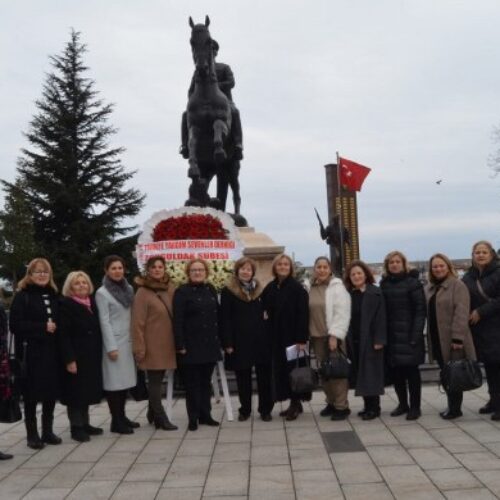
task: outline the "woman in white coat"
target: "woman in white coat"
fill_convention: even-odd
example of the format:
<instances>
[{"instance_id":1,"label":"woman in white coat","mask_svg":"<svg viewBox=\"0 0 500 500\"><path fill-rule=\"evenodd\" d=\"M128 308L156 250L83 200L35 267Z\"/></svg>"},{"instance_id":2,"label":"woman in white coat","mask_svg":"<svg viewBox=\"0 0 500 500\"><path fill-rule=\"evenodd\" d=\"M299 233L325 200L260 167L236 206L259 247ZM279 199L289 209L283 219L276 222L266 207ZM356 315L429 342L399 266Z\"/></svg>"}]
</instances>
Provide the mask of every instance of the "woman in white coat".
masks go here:
<instances>
[{"instance_id":1,"label":"woman in white coat","mask_svg":"<svg viewBox=\"0 0 500 500\"><path fill-rule=\"evenodd\" d=\"M327 360L331 352L338 349L345 354L346 350L344 343L349 326L351 313L351 301L350 296L341 280L333 276L331 263L328 258L323 256L316 259L314 265L314 276L310 284L306 282L306 287L309 292L309 325L310 341L319 364ZM332 420L344 420L350 413L348 398L348 378L344 379L323 380L323 388L326 396L327 406L320 412L320 416L330 416Z\"/></svg>"},{"instance_id":2,"label":"woman in white coat","mask_svg":"<svg viewBox=\"0 0 500 500\"><path fill-rule=\"evenodd\" d=\"M98 307L99 317L103 340L103 384L111 415L111 432L123 434L133 434L133 428L138 428L139 424L128 419L125 414L125 404L128 389L136 385L136 368L132 350L131 327L131 308L134 296L133 289L124 277L125 263L123 259L115 254L106 258L104 264L105 275L103 279L103 285L97 290L95 299Z\"/></svg>"}]
</instances>

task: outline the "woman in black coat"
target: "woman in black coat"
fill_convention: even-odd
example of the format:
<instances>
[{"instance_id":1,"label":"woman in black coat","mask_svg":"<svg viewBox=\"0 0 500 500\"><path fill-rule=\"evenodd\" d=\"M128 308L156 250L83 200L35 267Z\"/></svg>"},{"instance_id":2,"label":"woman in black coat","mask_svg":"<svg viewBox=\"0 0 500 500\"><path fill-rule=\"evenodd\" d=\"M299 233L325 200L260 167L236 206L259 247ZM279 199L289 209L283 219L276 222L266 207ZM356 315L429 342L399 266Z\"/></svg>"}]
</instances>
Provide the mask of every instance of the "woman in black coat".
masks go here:
<instances>
[{"instance_id":1,"label":"woman in black coat","mask_svg":"<svg viewBox=\"0 0 500 500\"><path fill-rule=\"evenodd\" d=\"M186 268L188 283L179 287L175 292L173 301L174 333L176 348L178 355L178 364L186 392L186 404L189 421L188 430L195 431L198 427L198 423L211 426L218 426L219 422L215 421L211 415L211 379L215 363L221 359L221 348L219 340L218 307L217 295L214 287L206 282L209 274L209 270L207 262L201 259L193 259L187 263Z\"/></svg>"},{"instance_id":2,"label":"woman in black coat","mask_svg":"<svg viewBox=\"0 0 500 500\"><path fill-rule=\"evenodd\" d=\"M406 420L417 420L421 414L421 381L419 365L423 363L425 354L423 330L425 325L426 313L426 302L422 284L418 279L418 275L409 270L407 259L400 251L393 251L388 254L384 261L384 276L380 284L384 297L386 305L388 333L387 358L399 404L391 413L391 417L406 414Z\"/></svg>"},{"instance_id":3,"label":"woman in black coat","mask_svg":"<svg viewBox=\"0 0 500 500\"><path fill-rule=\"evenodd\" d=\"M20 282L10 310L10 328L15 337L16 355L21 361L25 358L25 375L22 388L27 436L27 443L30 448L39 449L44 448L44 443L57 445L63 441L53 433L53 423L55 403L60 396L61 363L57 340L59 319L57 289L54 283L51 266L46 259L36 258L28 264L26 275ZM42 402L42 437L38 433L36 413L37 402Z\"/></svg>"},{"instance_id":4,"label":"woman in black coat","mask_svg":"<svg viewBox=\"0 0 500 500\"><path fill-rule=\"evenodd\" d=\"M462 279L469 290L471 300L470 305L471 309L470 322L475 347L478 355L478 359L484 363L490 398L489 402L479 410L481 414L492 413L492 420L500 420L500 264L496 252L488 241L480 241L474 244L472 251L472 266Z\"/></svg>"},{"instance_id":5,"label":"woman in black coat","mask_svg":"<svg viewBox=\"0 0 500 500\"><path fill-rule=\"evenodd\" d=\"M263 293L263 297L267 320L267 326L272 344L272 354L275 397L275 401L285 401L290 399L290 406L279 414L290 421L295 420L303 410L301 401L309 401L312 393L300 394L292 393L289 380L289 374L296 365L296 361L287 361L287 348L295 346L298 352L305 349L309 334L309 314L308 293L294 277L294 267L292 259L284 253L274 259L272 269L274 280L267 285Z\"/></svg>"},{"instance_id":6,"label":"woman in black coat","mask_svg":"<svg viewBox=\"0 0 500 500\"><path fill-rule=\"evenodd\" d=\"M90 425L89 418L89 405L100 403L102 396L102 339L97 308L94 299L90 296L93 292L93 285L87 274L82 271L69 272L63 287L63 297L60 303L60 316L59 337L63 361L65 369L62 381L62 395L61 402L66 405L71 428L71 435L74 440L80 442L90 441L90 435L99 435L103 433L102 429Z\"/></svg>"},{"instance_id":7,"label":"woman in black coat","mask_svg":"<svg viewBox=\"0 0 500 500\"><path fill-rule=\"evenodd\" d=\"M254 261L245 257L238 260L235 264L233 277L227 287L222 290L221 297L221 307L222 327L221 336L229 365L235 372L240 403L239 416L239 421L244 421L248 419L251 413L252 383L252 367L255 366L259 399L258 410L263 421L270 421L273 405L271 379L271 344L265 328L263 303L261 295L263 288L255 278L256 266Z\"/></svg>"},{"instance_id":8,"label":"woman in black coat","mask_svg":"<svg viewBox=\"0 0 500 500\"><path fill-rule=\"evenodd\" d=\"M347 337L348 354L352 362L352 371L353 377L352 384L355 388L355 396L363 396L364 408L358 414L364 420L372 420L380 415L380 395L384 394L384 346L387 340L386 313L384 299L381 289L373 285L374 281L373 274L365 263L359 260L353 262L347 267L344 278L346 287L351 294L351 319Z\"/></svg>"}]
</instances>

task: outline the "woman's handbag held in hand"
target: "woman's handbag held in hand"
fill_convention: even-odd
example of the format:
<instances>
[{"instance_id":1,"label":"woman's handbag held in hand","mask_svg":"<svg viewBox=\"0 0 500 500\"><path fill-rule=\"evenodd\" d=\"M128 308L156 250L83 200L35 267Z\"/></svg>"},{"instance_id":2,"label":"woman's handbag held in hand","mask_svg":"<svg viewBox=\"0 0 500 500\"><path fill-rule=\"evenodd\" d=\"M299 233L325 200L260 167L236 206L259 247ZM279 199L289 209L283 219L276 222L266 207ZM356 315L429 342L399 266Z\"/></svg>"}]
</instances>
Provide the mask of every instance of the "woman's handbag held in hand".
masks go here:
<instances>
[{"instance_id":1,"label":"woman's handbag held in hand","mask_svg":"<svg viewBox=\"0 0 500 500\"><path fill-rule=\"evenodd\" d=\"M306 366L299 366L299 359L297 356L295 368L291 371L289 376L291 391L296 394L302 394L309 393L316 389L318 382L318 377L316 371L312 369L310 365L309 355L302 359L306 359Z\"/></svg>"}]
</instances>

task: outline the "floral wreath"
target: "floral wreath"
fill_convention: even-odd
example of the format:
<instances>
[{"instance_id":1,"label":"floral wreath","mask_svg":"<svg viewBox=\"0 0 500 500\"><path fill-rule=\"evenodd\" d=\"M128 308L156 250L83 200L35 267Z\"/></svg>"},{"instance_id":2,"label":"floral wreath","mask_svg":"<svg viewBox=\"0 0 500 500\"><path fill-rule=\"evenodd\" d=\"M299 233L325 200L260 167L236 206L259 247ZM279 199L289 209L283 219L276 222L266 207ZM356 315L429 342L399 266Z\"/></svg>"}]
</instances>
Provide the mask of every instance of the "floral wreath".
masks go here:
<instances>
[{"instance_id":1,"label":"floral wreath","mask_svg":"<svg viewBox=\"0 0 500 500\"><path fill-rule=\"evenodd\" d=\"M239 234L231 217L225 213L211 208L185 207L179 209L169 210L161 210L153 214L149 220L144 223L142 232L138 239L138 245L157 242L188 240L234 240L238 250L243 248ZM209 274L208 281L219 291L226 285L228 280L232 275L234 264L234 259L205 259L209 267ZM172 260L166 259L167 272L172 280L177 286L187 282L187 277L185 273L185 267L187 260ZM139 268L143 267L138 258Z\"/></svg>"}]
</instances>

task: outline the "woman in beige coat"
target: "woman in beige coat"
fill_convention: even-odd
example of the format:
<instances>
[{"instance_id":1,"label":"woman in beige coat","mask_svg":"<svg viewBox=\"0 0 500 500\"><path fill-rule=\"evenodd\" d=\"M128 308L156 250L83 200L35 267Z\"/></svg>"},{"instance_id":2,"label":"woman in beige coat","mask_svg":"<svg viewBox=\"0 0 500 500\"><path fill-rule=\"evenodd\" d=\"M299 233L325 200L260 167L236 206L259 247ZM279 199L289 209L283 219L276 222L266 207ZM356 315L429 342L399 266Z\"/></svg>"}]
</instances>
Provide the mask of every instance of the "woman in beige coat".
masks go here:
<instances>
[{"instance_id":1,"label":"woman in beige coat","mask_svg":"<svg viewBox=\"0 0 500 500\"><path fill-rule=\"evenodd\" d=\"M132 316L133 352L139 368L147 372L149 396L149 404L147 418L150 423L154 422L156 429L174 430L178 428L170 422L161 403L161 391L162 383L166 369L176 369L176 359L172 320L172 300L175 288L169 279L164 258L159 255L148 259L144 276L137 277L135 283L139 286L133 303Z\"/></svg>"},{"instance_id":2,"label":"woman in beige coat","mask_svg":"<svg viewBox=\"0 0 500 500\"><path fill-rule=\"evenodd\" d=\"M457 278L456 272L450 260L445 255L437 253L431 257L429 263L429 282L426 288L426 294L428 305L428 341L430 354L438 363L441 369L451 359L476 359L474 347L469 325L469 307L470 302L469 293L464 283ZM453 419L462 416L461 406L463 398L463 392L447 393L448 401L448 409L439 415L444 419Z\"/></svg>"}]
</instances>

